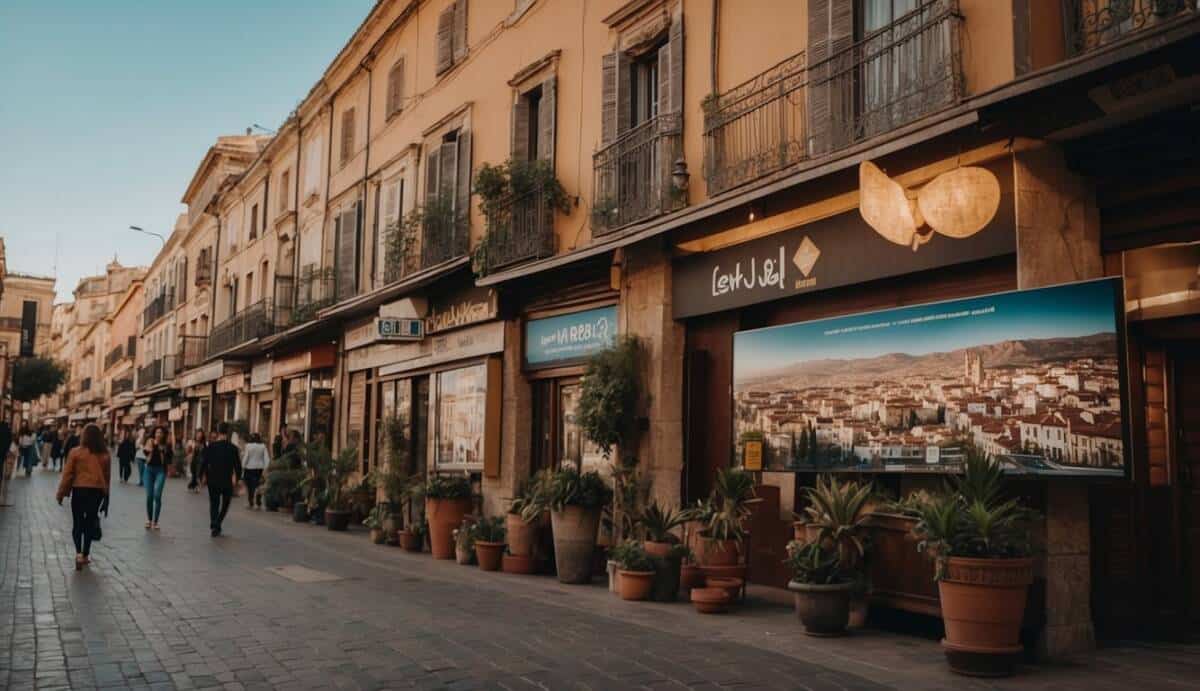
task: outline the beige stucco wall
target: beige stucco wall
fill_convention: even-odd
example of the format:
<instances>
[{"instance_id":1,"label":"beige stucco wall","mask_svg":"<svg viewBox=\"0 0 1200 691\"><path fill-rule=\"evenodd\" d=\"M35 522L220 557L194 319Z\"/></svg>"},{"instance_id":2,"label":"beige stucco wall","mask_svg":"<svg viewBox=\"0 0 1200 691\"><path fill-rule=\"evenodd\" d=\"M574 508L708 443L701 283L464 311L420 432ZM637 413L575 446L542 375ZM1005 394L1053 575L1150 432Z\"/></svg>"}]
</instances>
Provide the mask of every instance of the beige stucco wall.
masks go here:
<instances>
[{"instance_id":1,"label":"beige stucco wall","mask_svg":"<svg viewBox=\"0 0 1200 691\"><path fill-rule=\"evenodd\" d=\"M0 326L0 342L5 343L10 357L14 357L19 353L20 339L20 327L25 301L34 301L37 305L37 328L35 333L34 354L44 354L48 352L52 326L53 303L55 296L55 282L53 278L30 277L19 275L9 274L4 277L4 290L0 300L0 316L6 323ZM11 324L16 328L10 328L7 324L11 320L17 320Z\"/></svg>"}]
</instances>

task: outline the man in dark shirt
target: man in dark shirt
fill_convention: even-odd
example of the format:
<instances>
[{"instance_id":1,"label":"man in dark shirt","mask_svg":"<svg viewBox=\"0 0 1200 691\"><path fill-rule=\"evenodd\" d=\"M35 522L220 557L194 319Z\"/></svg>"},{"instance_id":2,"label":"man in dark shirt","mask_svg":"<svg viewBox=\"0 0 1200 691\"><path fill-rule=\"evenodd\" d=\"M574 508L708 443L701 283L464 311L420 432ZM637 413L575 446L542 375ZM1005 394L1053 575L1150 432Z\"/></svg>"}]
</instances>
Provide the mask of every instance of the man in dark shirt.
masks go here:
<instances>
[{"instance_id":1,"label":"man in dark shirt","mask_svg":"<svg viewBox=\"0 0 1200 691\"><path fill-rule=\"evenodd\" d=\"M225 421L217 425L217 440L205 447L201 453L201 462L197 476L200 481L207 485L210 501L210 528L212 537L221 536L221 527L232 499L234 487L241 477L242 472L238 448L229 441L230 427Z\"/></svg>"}]
</instances>

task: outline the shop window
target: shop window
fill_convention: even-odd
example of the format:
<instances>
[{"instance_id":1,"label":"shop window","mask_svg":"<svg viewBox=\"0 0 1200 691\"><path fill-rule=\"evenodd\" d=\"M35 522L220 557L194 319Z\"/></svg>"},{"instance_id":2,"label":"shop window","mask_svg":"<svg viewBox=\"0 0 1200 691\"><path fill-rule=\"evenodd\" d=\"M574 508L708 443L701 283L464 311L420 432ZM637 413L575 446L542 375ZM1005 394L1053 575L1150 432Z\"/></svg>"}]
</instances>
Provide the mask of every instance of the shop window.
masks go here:
<instances>
[{"instance_id":1,"label":"shop window","mask_svg":"<svg viewBox=\"0 0 1200 691\"><path fill-rule=\"evenodd\" d=\"M578 408L581 395L581 385L578 376L560 379L549 379L536 382L534 390L534 432L535 438L534 469L572 467L584 471L599 470L606 465L599 448L585 438L578 419Z\"/></svg>"},{"instance_id":2,"label":"shop window","mask_svg":"<svg viewBox=\"0 0 1200 691\"><path fill-rule=\"evenodd\" d=\"M259 403L258 410L258 418L256 422L256 432L262 435L268 441L270 441L272 410L273 405L271 401L264 401Z\"/></svg>"},{"instance_id":3,"label":"shop window","mask_svg":"<svg viewBox=\"0 0 1200 691\"><path fill-rule=\"evenodd\" d=\"M399 463L407 473L414 473L417 469L415 461L417 457L416 447L418 439L423 437L422 430L415 427L417 416L414 411L413 400L414 383L411 378L384 382L379 385L377 412L375 420L375 458L377 463Z\"/></svg>"},{"instance_id":4,"label":"shop window","mask_svg":"<svg viewBox=\"0 0 1200 691\"><path fill-rule=\"evenodd\" d=\"M307 427L307 377L298 377L284 381L283 388L284 406L283 417L284 423L288 429L299 431L304 437Z\"/></svg>"},{"instance_id":5,"label":"shop window","mask_svg":"<svg viewBox=\"0 0 1200 691\"><path fill-rule=\"evenodd\" d=\"M487 396L487 368L484 363L467 367L440 372L436 375L435 404L434 412L436 416L436 451L435 464L438 469L482 469L484 460L484 438Z\"/></svg>"}]
</instances>

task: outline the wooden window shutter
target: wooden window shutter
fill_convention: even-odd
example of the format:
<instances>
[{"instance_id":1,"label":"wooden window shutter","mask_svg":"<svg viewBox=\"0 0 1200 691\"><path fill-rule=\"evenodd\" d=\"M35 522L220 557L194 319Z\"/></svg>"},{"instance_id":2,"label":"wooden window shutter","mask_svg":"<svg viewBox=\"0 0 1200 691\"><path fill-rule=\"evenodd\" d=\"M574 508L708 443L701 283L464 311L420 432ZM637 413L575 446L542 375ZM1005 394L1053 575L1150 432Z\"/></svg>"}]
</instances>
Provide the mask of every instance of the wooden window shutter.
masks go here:
<instances>
[{"instance_id":1,"label":"wooden window shutter","mask_svg":"<svg viewBox=\"0 0 1200 691\"><path fill-rule=\"evenodd\" d=\"M438 19L436 50L436 71L439 75L448 70L453 64L454 59L453 46L455 11L455 6L449 6L439 14Z\"/></svg>"},{"instance_id":2,"label":"wooden window shutter","mask_svg":"<svg viewBox=\"0 0 1200 691\"><path fill-rule=\"evenodd\" d=\"M453 62L457 63L465 57L467 53L467 0L455 0L454 6L453 25Z\"/></svg>"},{"instance_id":3,"label":"wooden window shutter","mask_svg":"<svg viewBox=\"0 0 1200 691\"><path fill-rule=\"evenodd\" d=\"M341 164L345 165L349 160L353 154L355 134L355 108L351 107L344 111L342 115L341 132L341 149L340 156Z\"/></svg>"},{"instance_id":4,"label":"wooden window shutter","mask_svg":"<svg viewBox=\"0 0 1200 691\"><path fill-rule=\"evenodd\" d=\"M616 78L616 121L618 137L632 127L632 108L631 85L632 72L631 61L627 54L620 51L617 55Z\"/></svg>"},{"instance_id":5,"label":"wooden window shutter","mask_svg":"<svg viewBox=\"0 0 1200 691\"><path fill-rule=\"evenodd\" d=\"M404 69L404 58L400 57L390 70L388 80L387 107L387 115L390 116L402 110Z\"/></svg>"},{"instance_id":6,"label":"wooden window shutter","mask_svg":"<svg viewBox=\"0 0 1200 691\"><path fill-rule=\"evenodd\" d=\"M456 215L461 217L464 229L469 222L472 168L471 145L471 133L467 131L460 131L457 141L457 159L456 163L457 177L457 187L455 193L455 205Z\"/></svg>"},{"instance_id":7,"label":"wooden window shutter","mask_svg":"<svg viewBox=\"0 0 1200 691\"><path fill-rule=\"evenodd\" d=\"M854 0L830 0L831 13L829 39L831 62L830 98L832 145L839 148L849 144L855 136L855 80L852 76L855 72L853 49L854 37Z\"/></svg>"},{"instance_id":8,"label":"wooden window shutter","mask_svg":"<svg viewBox=\"0 0 1200 691\"><path fill-rule=\"evenodd\" d=\"M438 198L453 204L457 188L458 152L458 141L443 142L439 148L439 163Z\"/></svg>"},{"instance_id":9,"label":"wooden window shutter","mask_svg":"<svg viewBox=\"0 0 1200 691\"><path fill-rule=\"evenodd\" d=\"M808 0L807 43L807 51L809 68L808 107L808 133L810 140L810 153L814 156L830 151L830 124L831 117L829 80L831 72L828 60L830 53L829 35L830 13L830 4L837 0Z\"/></svg>"},{"instance_id":10,"label":"wooden window shutter","mask_svg":"<svg viewBox=\"0 0 1200 691\"><path fill-rule=\"evenodd\" d=\"M601 108L602 122L601 141L603 145L608 145L616 139L617 133L617 79L618 53L614 52L602 56L602 99Z\"/></svg>"},{"instance_id":11,"label":"wooden window shutter","mask_svg":"<svg viewBox=\"0 0 1200 691\"><path fill-rule=\"evenodd\" d=\"M555 156L556 122L557 78L552 76L543 81L541 87L542 92L538 114L538 141L537 152L540 159L548 162L553 171Z\"/></svg>"},{"instance_id":12,"label":"wooden window shutter","mask_svg":"<svg viewBox=\"0 0 1200 691\"><path fill-rule=\"evenodd\" d=\"M510 155L513 161L525 161L529 159L529 145L530 141L529 124L530 117L529 100L524 96L518 96L517 100L512 107L512 122L510 132Z\"/></svg>"},{"instance_id":13,"label":"wooden window shutter","mask_svg":"<svg viewBox=\"0 0 1200 691\"><path fill-rule=\"evenodd\" d=\"M657 113L663 115L672 112L671 83L672 85L670 53L672 47L668 43L657 50L657 73L658 79L657 102Z\"/></svg>"},{"instance_id":14,"label":"wooden window shutter","mask_svg":"<svg viewBox=\"0 0 1200 691\"><path fill-rule=\"evenodd\" d=\"M290 193L290 171L286 170L282 172L280 179L279 207L279 211L283 212L287 211L288 205L288 197Z\"/></svg>"},{"instance_id":15,"label":"wooden window shutter","mask_svg":"<svg viewBox=\"0 0 1200 691\"><path fill-rule=\"evenodd\" d=\"M667 45L669 52L669 89L670 107L666 110L660 109L660 113L667 112L679 112L683 111L684 63L684 27L682 9L682 3L674 9L669 33L669 41ZM661 74L661 60L660 62L660 76Z\"/></svg>"},{"instance_id":16,"label":"wooden window shutter","mask_svg":"<svg viewBox=\"0 0 1200 691\"><path fill-rule=\"evenodd\" d=\"M425 182L424 197L426 206L437 197L438 192L438 183L440 175L439 167L440 159L440 149L433 149L426 155Z\"/></svg>"},{"instance_id":17,"label":"wooden window shutter","mask_svg":"<svg viewBox=\"0 0 1200 691\"><path fill-rule=\"evenodd\" d=\"M337 235L336 280L336 294L339 301L351 297L356 294L357 250L357 231L358 203L338 213L335 227Z\"/></svg>"}]
</instances>

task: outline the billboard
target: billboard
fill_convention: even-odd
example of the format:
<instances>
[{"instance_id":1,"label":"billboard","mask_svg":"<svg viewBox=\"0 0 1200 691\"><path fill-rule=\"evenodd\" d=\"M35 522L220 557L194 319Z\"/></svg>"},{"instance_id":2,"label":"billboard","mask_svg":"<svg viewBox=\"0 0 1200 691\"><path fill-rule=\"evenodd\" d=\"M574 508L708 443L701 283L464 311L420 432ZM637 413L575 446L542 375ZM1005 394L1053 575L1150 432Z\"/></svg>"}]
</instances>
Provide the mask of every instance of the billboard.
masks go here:
<instances>
[{"instance_id":1,"label":"billboard","mask_svg":"<svg viewBox=\"0 0 1200 691\"><path fill-rule=\"evenodd\" d=\"M1121 355L1121 280L1103 279L1030 290L1010 292L739 332L734 335L734 458L742 460L746 443L762 442L762 469L780 471L957 472L967 449L974 447L999 460L1011 473L1125 477L1127 448Z\"/></svg>"}]
</instances>

